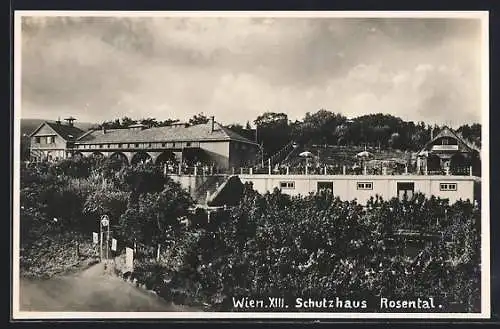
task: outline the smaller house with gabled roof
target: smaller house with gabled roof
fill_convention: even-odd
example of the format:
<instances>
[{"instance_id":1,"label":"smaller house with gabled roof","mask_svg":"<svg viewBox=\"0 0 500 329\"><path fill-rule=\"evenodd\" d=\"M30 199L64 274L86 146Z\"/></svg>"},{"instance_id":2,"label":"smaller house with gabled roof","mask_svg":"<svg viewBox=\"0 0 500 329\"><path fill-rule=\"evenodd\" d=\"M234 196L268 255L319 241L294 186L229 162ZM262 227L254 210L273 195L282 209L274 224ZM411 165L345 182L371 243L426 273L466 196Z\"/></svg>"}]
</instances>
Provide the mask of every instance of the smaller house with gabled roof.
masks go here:
<instances>
[{"instance_id":1,"label":"smaller house with gabled roof","mask_svg":"<svg viewBox=\"0 0 500 329\"><path fill-rule=\"evenodd\" d=\"M441 131L428 142L425 145L418 154L417 169L421 171L433 172L438 171L449 171L453 172L468 171L471 166L476 175L480 170L481 165L480 158L480 152L479 148L468 141L449 127L445 126Z\"/></svg>"},{"instance_id":2,"label":"smaller house with gabled roof","mask_svg":"<svg viewBox=\"0 0 500 329\"><path fill-rule=\"evenodd\" d=\"M67 158L71 156L71 150L74 144L74 141L85 132L74 125L75 118L70 117L65 119L66 123L62 123L60 120L54 121L46 121L41 124L29 135L30 139L30 161L54 161Z\"/></svg>"}]
</instances>

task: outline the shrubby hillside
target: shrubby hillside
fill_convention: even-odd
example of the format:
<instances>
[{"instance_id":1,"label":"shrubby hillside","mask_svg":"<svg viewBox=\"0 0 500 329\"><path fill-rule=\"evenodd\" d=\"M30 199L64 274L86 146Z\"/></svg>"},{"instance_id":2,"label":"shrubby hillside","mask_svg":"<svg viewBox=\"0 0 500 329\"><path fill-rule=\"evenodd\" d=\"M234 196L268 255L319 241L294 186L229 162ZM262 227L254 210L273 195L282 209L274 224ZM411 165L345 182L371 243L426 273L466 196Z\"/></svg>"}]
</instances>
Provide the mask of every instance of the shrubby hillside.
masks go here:
<instances>
[{"instance_id":1,"label":"shrubby hillside","mask_svg":"<svg viewBox=\"0 0 500 329\"><path fill-rule=\"evenodd\" d=\"M122 168L110 159L98 161L83 158L47 165L42 164L21 169L21 270L24 275L49 276L75 265L74 252L62 252L74 249L77 241L81 247L79 259L96 258L95 248L91 244L91 233L98 230L98 220L103 213L111 217L112 236L120 242L116 256L122 254L125 246L137 246L134 272L127 274L168 300L186 304L208 304L214 310L234 310L230 299L235 296L341 296L355 298L384 296L398 298L434 297L445 305L443 311L452 312L457 311L478 312L480 305L480 213L467 199L450 205L447 200L417 195L410 200L385 200L375 197L366 204L360 204L353 200L341 200L330 194L313 194L301 197L289 197L278 190L261 196L247 184L239 206L214 214L208 224L205 213L189 211L194 204L188 193L153 166L144 165L133 168ZM189 218L189 227L181 224L184 218ZM39 264L46 264L41 272Z\"/></svg>"}]
</instances>

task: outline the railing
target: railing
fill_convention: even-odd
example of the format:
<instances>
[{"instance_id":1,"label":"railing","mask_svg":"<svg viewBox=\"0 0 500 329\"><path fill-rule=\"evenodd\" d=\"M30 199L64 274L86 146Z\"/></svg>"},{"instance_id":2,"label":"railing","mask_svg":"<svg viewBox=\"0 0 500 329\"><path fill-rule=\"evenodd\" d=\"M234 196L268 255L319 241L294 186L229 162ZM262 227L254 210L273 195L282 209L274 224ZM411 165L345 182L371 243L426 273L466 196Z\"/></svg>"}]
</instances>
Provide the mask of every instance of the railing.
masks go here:
<instances>
[{"instance_id":1,"label":"railing","mask_svg":"<svg viewBox=\"0 0 500 329\"><path fill-rule=\"evenodd\" d=\"M470 167L457 168L448 170L440 170L428 171L422 170L419 172L409 168L392 168L368 167L364 168L360 167L342 166L311 166L306 168L305 166L284 166L276 167L269 166L266 168L239 168L238 173L244 175L258 175L262 174L269 175L431 175L454 176L472 176L472 168Z\"/></svg>"},{"instance_id":2,"label":"railing","mask_svg":"<svg viewBox=\"0 0 500 329\"><path fill-rule=\"evenodd\" d=\"M237 174L236 168L221 168L213 166L196 166L172 165L170 166L163 166L162 168L164 175L182 175L205 176L213 176L228 175Z\"/></svg>"},{"instance_id":3,"label":"railing","mask_svg":"<svg viewBox=\"0 0 500 329\"><path fill-rule=\"evenodd\" d=\"M280 157L287 156L290 152L290 148L292 148L294 143L293 141L290 141L277 152L266 160L264 163L257 163L256 166L262 168L269 164L273 165L276 163L281 161ZM259 160L262 161L262 158Z\"/></svg>"},{"instance_id":4,"label":"railing","mask_svg":"<svg viewBox=\"0 0 500 329\"><path fill-rule=\"evenodd\" d=\"M236 167L227 169L225 168L190 166L181 166L180 170L178 166L174 166L169 169L164 170L165 175L182 175L205 176L252 175L431 175L454 176L472 176L472 167L467 167L455 168L447 170L422 170L418 171L411 168L391 168L348 166L330 166L310 166L306 168L305 166L272 166L262 167L258 166L252 167Z\"/></svg>"},{"instance_id":5,"label":"railing","mask_svg":"<svg viewBox=\"0 0 500 329\"><path fill-rule=\"evenodd\" d=\"M373 167L369 166L363 167L357 166L321 165L311 164L307 168L303 165L287 166L283 165L279 166L265 166L221 168L213 166L191 166L171 164L157 165L166 177L167 175L174 176L219 176L242 175L429 175L452 176L481 176L469 166L453 167L449 169L429 170L421 169L418 171L411 167L401 168L403 167ZM25 162L26 167L36 166L38 163L30 162Z\"/></svg>"}]
</instances>

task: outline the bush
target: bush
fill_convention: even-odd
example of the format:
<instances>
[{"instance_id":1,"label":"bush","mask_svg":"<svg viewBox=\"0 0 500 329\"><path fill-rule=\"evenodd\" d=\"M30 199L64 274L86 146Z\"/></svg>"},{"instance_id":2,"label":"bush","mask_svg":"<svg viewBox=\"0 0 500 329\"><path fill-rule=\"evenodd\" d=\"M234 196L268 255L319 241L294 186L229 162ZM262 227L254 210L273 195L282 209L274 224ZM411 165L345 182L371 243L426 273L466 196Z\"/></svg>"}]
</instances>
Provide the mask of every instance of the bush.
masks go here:
<instances>
[{"instance_id":1,"label":"bush","mask_svg":"<svg viewBox=\"0 0 500 329\"><path fill-rule=\"evenodd\" d=\"M218 228L206 228L198 232L196 243L189 241L191 250L183 255L183 266L178 267L177 272L192 280L191 285L198 288L197 295L203 296L207 302L220 304L223 310L230 310L232 305L226 301L233 296L266 295L299 296L345 296L363 298L367 296L403 297L430 296L456 304L464 311L477 311L479 306L479 231L477 226L480 216L474 213L469 202L459 202L448 208L448 221L444 220L443 206L448 202L437 199L424 199L420 196L402 203L395 199L386 201L377 198L368 203L366 208L354 202L341 201L328 194L293 197L282 194L278 191L261 195L247 188L241 204L226 218L219 218ZM408 238L396 235L391 227L427 230L428 225L443 230L442 238L426 238L422 235L417 236L418 257L414 257L406 251L405 242ZM432 216L443 216L437 227Z\"/></svg>"},{"instance_id":2,"label":"bush","mask_svg":"<svg viewBox=\"0 0 500 329\"><path fill-rule=\"evenodd\" d=\"M139 195L136 203L130 203L127 209L119 220L121 238L130 243L135 241L151 245L164 244L175 240L182 228L180 221L181 218L189 214L188 210L194 204L189 194L174 183L169 181L161 192L149 193Z\"/></svg>"}]
</instances>

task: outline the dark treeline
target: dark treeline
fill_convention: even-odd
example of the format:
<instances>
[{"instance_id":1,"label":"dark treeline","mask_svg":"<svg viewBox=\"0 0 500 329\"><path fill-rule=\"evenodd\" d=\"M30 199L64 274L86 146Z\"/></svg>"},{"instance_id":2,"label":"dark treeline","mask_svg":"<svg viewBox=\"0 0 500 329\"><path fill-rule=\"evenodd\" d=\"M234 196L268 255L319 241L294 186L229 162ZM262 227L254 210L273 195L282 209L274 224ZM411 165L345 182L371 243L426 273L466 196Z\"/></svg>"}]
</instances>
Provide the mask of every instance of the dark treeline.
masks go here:
<instances>
[{"instance_id":1,"label":"dark treeline","mask_svg":"<svg viewBox=\"0 0 500 329\"><path fill-rule=\"evenodd\" d=\"M434 136L441 130L443 126L429 124L422 121L418 122L409 121L387 114L378 113L365 115L350 119L341 114L321 109L314 113L307 112L302 120L290 121L286 113L266 112L258 116L253 122L254 129L247 120L245 125L235 123L225 126L252 140L257 140L264 148L266 154L270 156L292 140L303 145L312 144L323 144L344 146L363 145L378 147L385 149L390 148L415 151L419 150ZM98 127L111 129L124 128L132 124L140 123L150 127L168 126L180 121L176 119L158 120L154 118L149 118L134 120L128 117L104 122ZM456 131L472 144L481 147L481 125L477 123L461 125ZM209 122L209 118L200 112L189 119L188 124L192 125Z\"/></svg>"},{"instance_id":2,"label":"dark treeline","mask_svg":"<svg viewBox=\"0 0 500 329\"><path fill-rule=\"evenodd\" d=\"M125 128L131 125L137 124L141 124L146 126L150 128L155 127L169 126L176 123L181 121L177 119L167 119L162 121L155 118L151 118L133 119L127 116L126 116L121 119L117 119L109 121L105 121L97 126L98 130L103 128L108 129L118 129ZM209 121L208 117L202 113L198 113L193 116L187 123L190 125L203 124Z\"/></svg>"},{"instance_id":3,"label":"dark treeline","mask_svg":"<svg viewBox=\"0 0 500 329\"><path fill-rule=\"evenodd\" d=\"M268 154L272 154L292 139L301 144L323 144L344 146L355 145L364 145L383 148L391 148L416 151L421 149L431 138L432 134L436 135L443 127L422 122L405 121L398 117L382 113L365 115L350 119L341 114L322 109L314 113L306 113L302 120L290 121L285 113L266 112L257 118L254 122L258 128L258 139ZM481 143L481 125L476 123L470 125L462 125L456 131L471 143L479 147Z\"/></svg>"}]
</instances>

